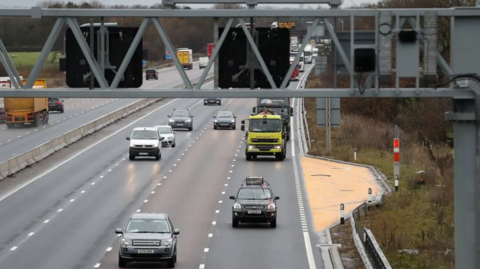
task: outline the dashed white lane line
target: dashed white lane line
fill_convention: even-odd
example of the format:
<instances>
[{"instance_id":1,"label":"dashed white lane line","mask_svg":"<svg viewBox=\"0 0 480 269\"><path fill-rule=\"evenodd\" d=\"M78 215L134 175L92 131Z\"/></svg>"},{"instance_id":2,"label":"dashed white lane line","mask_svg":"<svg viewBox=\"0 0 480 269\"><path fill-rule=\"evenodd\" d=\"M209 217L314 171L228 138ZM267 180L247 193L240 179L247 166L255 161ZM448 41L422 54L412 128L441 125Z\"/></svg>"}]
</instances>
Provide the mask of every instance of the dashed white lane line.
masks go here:
<instances>
[{"instance_id":1,"label":"dashed white lane line","mask_svg":"<svg viewBox=\"0 0 480 269\"><path fill-rule=\"evenodd\" d=\"M101 265L101 263L96 263L98 264L95 264L94 268L99 268ZM205 264L202 264L198 267L201 268L205 268ZM161 186L162 184L163 183L159 182L155 187ZM233 99L230 102L229 101L225 107L225 108L230 104L232 103ZM211 232L208 236L209 238L213 237L213 234ZM208 252L210 248L206 248L205 247L204 252ZM190 147L193 145L188 145L185 151L186 152L188 152L188 147ZM108 249L112 250L112 247L108 247L106 252L110 252ZM213 220L212 225L216 225L217 222ZM167 176L163 176L161 180L160 181L162 180L167 178ZM217 210L214 212L217 214L221 211ZM136 212L141 212L141 209L137 209ZM224 202L221 200L219 200L220 205L222 203ZM155 194L155 191L151 191L151 194ZM147 203L148 201L149 200L144 200L144 203ZM205 126L205 129L208 129L208 125L210 125L208 123L206 128ZM169 173L173 172L173 170L169 170ZM196 137L196 141L197 140L201 137ZM178 164L173 164L174 167L178 166L176 165ZM180 154L183 156L186 154L184 153ZM203 102L201 101L197 102L199 103L199 104ZM182 159L177 159L177 161L180 161ZM225 184L225 186L228 186L228 184ZM222 192L223 195L226 192ZM229 179L230 179L230 177L226 178ZM121 235L117 235L117 237L119 236ZM201 135L202 134L198 135L201 136Z\"/></svg>"},{"instance_id":2,"label":"dashed white lane line","mask_svg":"<svg viewBox=\"0 0 480 269\"><path fill-rule=\"evenodd\" d=\"M200 264L199 269L204 269L205 268L205 264Z\"/></svg>"},{"instance_id":3,"label":"dashed white lane line","mask_svg":"<svg viewBox=\"0 0 480 269\"><path fill-rule=\"evenodd\" d=\"M13 247L9 250L13 251L17 249L19 247L15 246Z\"/></svg>"},{"instance_id":4,"label":"dashed white lane line","mask_svg":"<svg viewBox=\"0 0 480 269\"><path fill-rule=\"evenodd\" d=\"M30 236L32 236L36 233L32 232L31 232L27 235Z\"/></svg>"}]
</instances>

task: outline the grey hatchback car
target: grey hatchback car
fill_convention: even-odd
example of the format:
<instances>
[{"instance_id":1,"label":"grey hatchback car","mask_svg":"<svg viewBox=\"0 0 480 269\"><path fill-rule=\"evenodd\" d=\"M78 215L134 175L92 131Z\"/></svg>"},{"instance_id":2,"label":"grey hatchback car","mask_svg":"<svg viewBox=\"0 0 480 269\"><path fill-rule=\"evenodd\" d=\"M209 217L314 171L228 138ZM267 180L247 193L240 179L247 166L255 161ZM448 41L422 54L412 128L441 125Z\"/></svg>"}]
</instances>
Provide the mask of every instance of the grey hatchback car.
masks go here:
<instances>
[{"instance_id":1,"label":"grey hatchback car","mask_svg":"<svg viewBox=\"0 0 480 269\"><path fill-rule=\"evenodd\" d=\"M174 268L177 260L177 237L180 233L180 229L175 229L171 220L167 213L134 213L130 218L126 226L125 231L118 227L115 231L116 234L120 234L120 241L118 267L125 268L129 262L167 262L167 268Z\"/></svg>"}]
</instances>

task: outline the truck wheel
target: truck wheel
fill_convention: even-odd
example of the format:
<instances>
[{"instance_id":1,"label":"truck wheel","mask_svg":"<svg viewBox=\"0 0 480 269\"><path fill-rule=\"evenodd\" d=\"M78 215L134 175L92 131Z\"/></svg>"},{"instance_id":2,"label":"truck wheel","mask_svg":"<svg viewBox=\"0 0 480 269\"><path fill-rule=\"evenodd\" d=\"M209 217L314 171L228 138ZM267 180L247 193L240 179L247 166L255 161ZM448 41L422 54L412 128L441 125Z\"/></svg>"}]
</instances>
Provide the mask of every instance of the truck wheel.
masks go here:
<instances>
[{"instance_id":1,"label":"truck wheel","mask_svg":"<svg viewBox=\"0 0 480 269\"><path fill-rule=\"evenodd\" d=\"M44 112L43 117L43 122L46 126L48 124L49 118L49 114L46 112Z\"/></svg>"},{"instance_id":2,"label":"truck wheel","mask_svg":"<svg viewBox=\"0 0 480 269\"><path fill-rule=\"evenodd\" d=\"M290 141L290 135L287 135L287 137L286 141Z\"/></svg>"},{"instance_id":3,"label":"truck wheel","mask_svg":"<svg viewBox=\"0 0 480 269\"><path fill-rule=\"evenodd\" d=\"M252 156L250 154L246 154L246 160L249 161L250 161Z\"/></svg>"},{"instance_id":4,"label":"truck wheel","mask_svg":"<svg viewBox=\"0 0 480 269\"><path fill-rule=\"evenodd\" d=\"M40 120L39 114L37 112L34 117L34 119L33 126L35 127L39 126Z\"/></svg>"},{"instance_id":5,"label":"truck wheel","mask_svg":"<svg viewBox=\"0 0 480 269\"><path fill-rule=\"evenodd\" d=\"M13 123L7 123L6 122L7 128L11 129L15 127L15 124Z\"/></svg>"}]
</instances>

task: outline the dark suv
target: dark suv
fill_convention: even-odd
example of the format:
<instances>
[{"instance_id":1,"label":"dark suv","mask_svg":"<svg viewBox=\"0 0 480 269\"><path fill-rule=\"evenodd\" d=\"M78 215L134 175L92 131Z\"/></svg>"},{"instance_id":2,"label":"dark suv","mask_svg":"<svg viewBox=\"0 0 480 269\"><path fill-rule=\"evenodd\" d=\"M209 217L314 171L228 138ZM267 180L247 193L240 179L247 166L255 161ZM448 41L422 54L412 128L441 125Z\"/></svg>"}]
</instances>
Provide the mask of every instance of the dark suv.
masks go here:
<instances>
[{"instance_id":1,"label":"dark suv","mask_svg":"<svg viewBox=\"0 0 480 269\"><path fill-rule=\"evenodd\" d=\"M145 77L146 75L146 80L149 80L149 78L154 78L152 79L158 80L158 72L154 69L147 69L146 72Z\"/></svg>"},{"instance_id":2,"label":"dark suv","mask_svg":"<svg viewBox=\"0 0 480 269\"><path fill-rule=\"evenodd\" d=\"M233 113L232 111L218 111L216 115L214 117L213 115L214 121L213 129L223 128L227 128L235 130L236 128L236 117Z\"/></svg>"},{"instance_id":3,"label":"dark suv","mask_svg":"<svg viewBox=\"0 0 480 269\"><path fill-rule=\"evenodd\" d=\"M64 100L60 100L59 98L48 98L48 101L49 111L57 111L61 113L64 113Z\"/></svg>"},{"instance_id":4,"label":"dark suv","mask_svg":"<svg viewBox=\"0 0 480 269\"><path fill-rule=\"evenodd\" d=\"M174 268L177 260L177 237L180 233L180 229L175 229L167 213L134 213L130 218L124 231L118 227L115 231L116 234L120 234L120 241L118 267L125 268L129 262L167 262L168 268Z\"/></svg>"},{"instance_id":5,"label":"dark suv","mask_svg":"<svg viewBox=\"0 0 480 269\"><path fill-rule=\"evenodd\" d=\"M232 207L232 227L239 227L239 222L246 223L270 223L271 228L275 228L277 224L277 206L276 201L280 199L280 196L275 196L269 183L262 177L256 177L250 176L245 179L237 193L237 196L230 196L230 199L235 201Z\"/></svg>"},{"instance_id":6,"label":"dark suv","mask_svg":"<svg viewBox=\"0 0 480 269\"><path fill-rule=\"evenodd\" d=\"M204 105L214 104L219 105L221 105L221 98L205 98L204 101Z\"/></svg>"}]
</instances>

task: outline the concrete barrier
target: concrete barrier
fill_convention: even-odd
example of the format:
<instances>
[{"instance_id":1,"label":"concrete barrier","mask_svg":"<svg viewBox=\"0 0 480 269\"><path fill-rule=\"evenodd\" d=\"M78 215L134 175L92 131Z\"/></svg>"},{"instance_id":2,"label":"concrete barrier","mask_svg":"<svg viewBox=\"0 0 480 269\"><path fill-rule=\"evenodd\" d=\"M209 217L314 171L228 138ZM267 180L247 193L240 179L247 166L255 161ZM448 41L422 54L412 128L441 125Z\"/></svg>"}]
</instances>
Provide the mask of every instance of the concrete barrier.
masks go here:
<instances>
[{"instance_id":1,"label":"concrete barrier","mask_svg":"<svg viewBox=\"0 0 480 269\"><path fill-rule=\"evenodd\" d=\"M42 144L34 148L8 160L4 162L0 163L0 180L12 175L40 161L53 154L57 151L115 122L133 113L164 99L147 98L126 106L77 128ZM192 85L198 83L199 78L192 81ZM175 87L176 88L180 88L184 87L184 83ZM213 73L210 73L207 77L207 79L213 77Z\"/></svg>"}]
</instances>

